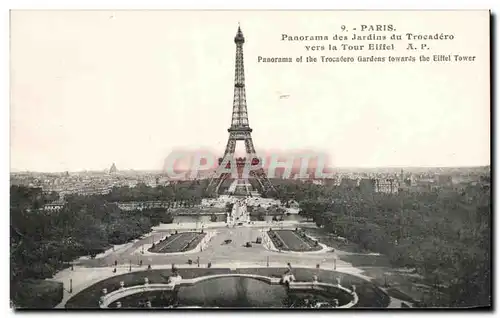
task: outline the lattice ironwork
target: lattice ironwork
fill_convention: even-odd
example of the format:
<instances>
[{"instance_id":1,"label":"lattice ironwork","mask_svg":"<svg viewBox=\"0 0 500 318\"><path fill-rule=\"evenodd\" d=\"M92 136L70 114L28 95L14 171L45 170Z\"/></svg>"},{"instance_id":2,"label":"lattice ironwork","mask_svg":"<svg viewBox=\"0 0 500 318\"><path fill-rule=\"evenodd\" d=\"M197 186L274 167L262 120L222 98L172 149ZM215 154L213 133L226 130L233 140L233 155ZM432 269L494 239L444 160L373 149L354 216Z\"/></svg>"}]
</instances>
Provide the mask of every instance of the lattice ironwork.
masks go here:
<instances>
[{"instance_id":1,"label":"lattice ironwork","mask_svg":"<svg viewBox=\"0 0 500 318\"><path fill-rule=\"evenodd\" d=\"M246 97L244 67L243 46L245 39L239 26L237 33L234 39L236 46L235 69L233 108L230 129L228 129L229 137L224 154L224 158L234 158L235 150L237 141L244 141L246 154L248 158L257 158L251 135L252 130L249 125ZM260 169L251 171L249 175L257 180L262 192L276 191L275 188L267 177L261 166ZM221 185L225 180L231 177L231 173L221 173L217 172L210 181L209 188L218 193ZM242 163L240 159L238 166Z\"/></svg>"}]
</instances>

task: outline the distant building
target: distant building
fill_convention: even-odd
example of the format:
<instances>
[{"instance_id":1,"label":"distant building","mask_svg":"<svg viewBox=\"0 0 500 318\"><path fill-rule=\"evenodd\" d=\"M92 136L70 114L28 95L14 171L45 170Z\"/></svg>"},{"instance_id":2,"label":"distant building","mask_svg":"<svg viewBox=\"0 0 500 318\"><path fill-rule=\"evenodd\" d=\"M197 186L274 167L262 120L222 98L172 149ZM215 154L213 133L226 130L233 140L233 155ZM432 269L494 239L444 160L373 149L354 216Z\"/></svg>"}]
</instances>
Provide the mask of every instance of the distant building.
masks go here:
<instances>
[{"instance_id":1,"label":"distant building","mask_svg":"<svg viewBox=\"0 0 500 318\"><path fill-rule=\"evenodd\" d=\"M168 177L162 176L161 177L157 177L156 180L156 184L159 185L166 186L170 184L170 181Z\"/></svg>"},{"instance_id":2,"label":"distant building","mask_svg":"<svg viewBox=\"0 0 500 318\"><path fill-rule=\"evenodd\" d=\"M43 210L49 212L58 211L64 208L65 202L62 200L58 200L51 203L47 204L44 205Z\"/></svg>"},{"instance_id":3,"label":"distant building","mask_svg":"<svg viewBox=\"0 0 500 318\"><path fill-rule=\"evenodd\" d=\"M121 210L128 211L139 210L157 208L164 208L173 207L173 208L177 207L178 203L177 202L161 201L134 201L130 202L116 203Z\"/></svg>"},{"instance_id":4,"label":"distant building","mask_svg":"<svg viewBox=\"0 0 500 318\"><path fill-rule=\"evenodd\" d=\"M480 176L480 183L488 184L491 183L491 176Z\"/></svg>"},{"instance_id":5,"label":"distant building","mask_svg":"<svg viewBox=\"0 0 500 318\"><path fill-rule=\"evenodd\" d=\"M84 196L91 195L104 195L110 193L112 189L112 186L108 186L98 185L95 186L91 185L89 186L85 186L81 188L79 188L71 192L71 193L75 193L78 195Z\"/></svg>"},{"instance_id":6,"label":"distant building","mask_svg":"<svg viewBox=\"0 0 500 318\"><path fill-rule=\"evenodd\" d=\"M376 192L387 193L391 194L396 193L398 193L399 189L400 186L398 181L394 179L390 178L386 179L377 179L376 182Z\"/></svg>"},{"instance_id":7,"label":"distant building","mask_svg":"<svg viewBox=\"0 0 500 318\"><path fill-rule=\"evenodd\" d=\"M299 208L299 204L296 200L292 199L293 200L288 201L289 207L294 209L298 209Z\"/></svg>"},{"instance_id":8,"label":"distant building","mask_svg":"<svg viewBox=\"0 0 500 318\"><path fill-rule=\"evenodd\" d=\"M110 174L114 174L118 172L117 168L116 167L115 163L113 163L109 171Z\"/></svg>"},{"instance_id":9,"label":"distant building","mask_svg":"<svg viewBox=\"0 0 500 318\"><path fill-rule=\"evenodd\" d=\"M437 178L437 184L441 186L446 185L451 185L452 183L452 176L448 175L438 175Z\"/></svg>"},{"instance_id":10,"label":"distant building","mask_svg":"<svg viewBox=\"0 0 500 318\"><path fill-rule=\"evenodd\" d=\"M322 185L324 184L324 180L316 179L312 179L312 184L317 185Z\"/></svg>"},{"instance_id":11,"label":"distant building","mask_svg":"<svg viewBox=\"0 0 500 318\"><path fill-rule=\"evenodd\" d=\"M357 187L358 185L358 180L356 179L346 178L342 178L342 179L340 183L340 187L349 189L353 189Z\"/></svg>"},{"instance_id":12,"label":"distant building","mask_svg":"<svg viewBox=\"0 0 500 318\"><path fill-rule=\"evenodd\" d=\"M408 187L411 187L414 182L413 180L412 182L412 178L407 178L403 180L403 184Z\"/></svg>"}]
</instances>

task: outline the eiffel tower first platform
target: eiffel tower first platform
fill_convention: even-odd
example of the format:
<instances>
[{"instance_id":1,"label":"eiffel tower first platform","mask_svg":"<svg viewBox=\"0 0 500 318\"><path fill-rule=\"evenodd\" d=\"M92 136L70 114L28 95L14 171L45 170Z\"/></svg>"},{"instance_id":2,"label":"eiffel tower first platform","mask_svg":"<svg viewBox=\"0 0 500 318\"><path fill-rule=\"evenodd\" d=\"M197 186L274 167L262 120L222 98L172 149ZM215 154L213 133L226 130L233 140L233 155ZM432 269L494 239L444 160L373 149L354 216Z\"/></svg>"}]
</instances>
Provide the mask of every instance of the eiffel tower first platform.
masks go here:
<instances>
[{"instance_id":1,"label":"eiffel tower first platform","mask_svg":"<svg viewBox=\"0 0 500 318\"><path fill-rule=\"evenodd\" d=\"M234 179L234 174L222 172L224 161L226 168L231 168L231 162L237 166L238 176L234 182L237 185L243 185L247 193L249 193L249 181L242 175L242 171L245 165L252 165L252 169L247 169L250 178L261 193L268 193L276 191L274 187L266 175L261 165L261 160L257 157L251 135L252 130L249 126L246 98L244 69L243 54L243 46L245 39L239 26L234 40L236 47L235 77L233 106L231 126L228 130L229 137L223 158L219 158L219 166L216 173L211 179L208 186L208 191L218 194L221 186L227 179ZM237 141L244 141L246 153L246 158L238 158L234 159L235 150Z\"/></svg>"}]
</instances>

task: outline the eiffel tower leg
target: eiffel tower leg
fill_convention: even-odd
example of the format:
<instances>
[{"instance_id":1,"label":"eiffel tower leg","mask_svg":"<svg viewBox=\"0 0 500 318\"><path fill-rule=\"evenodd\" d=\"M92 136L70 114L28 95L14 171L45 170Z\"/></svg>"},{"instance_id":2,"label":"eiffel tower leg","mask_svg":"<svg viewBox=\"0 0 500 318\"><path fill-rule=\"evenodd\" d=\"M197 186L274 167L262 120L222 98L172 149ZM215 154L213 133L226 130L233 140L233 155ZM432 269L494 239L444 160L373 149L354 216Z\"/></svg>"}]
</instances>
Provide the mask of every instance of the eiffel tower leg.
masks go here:
<instances>
[{"instance_id":1,"label":"eiffel tower leg","mask_svg":"<svg viewBox=\"0 0 500 318\"><path fill-rule=\"evenodd\" d=\"M221 173L223 174L218 173L218 169L217 172L215 174L211 179L209 183L209 189L213 189L215 187L214 191L217 193L219 192L219 189L222 184L230 175L231 174L225 173ZM226 148L223 159L227 157L227 156L231 157L235 156L234 155L236 144L236 140L231 134L230 136L227 143ZM219 169L220 167L217 168Z\"/></svg>"},{"instance_id":2,"label":"eiffel tower leg","mask_svg":"<svg viewBox=\"0 0 500 318\"><path fill-rule=\"evenodd\" d=\"M253 171L252 175L253 175L256 180L258 181L262 188L262 191L265 192L272 191L276 191L274 187L270 181L267 177L265 173L264 169L261 168L261 169Z\"/></svg>"},{"instance_id":3,"label":"eiffel tower leg","mask_svg":"<svg viewBox=\"0 0 500 318\"><path fill-rule=\"evenodd\" d=\"M256 152L253 143L252 139L249 135L245 140L245 144L246 152L247 154L255 156L256 154Z\"/></svg>"},{"instance_id":4,"label":"eiffel tower leg","mask_svg":"<svg viewBox=\"0 0 500 318\"><path fill-rule=\"evenodd\" d=\"M257 173L254 171L253 171L249 174L255 179L256 179L262 191L263 190L265 189L265 186L262 181L259 177Z\"/></svg>"},{"instance_id":5,"label":"eiffel tower leg","mask_svg":"<svg viewBox=\"0 0 500 318\"><path fill-rule=\"evenodd\" d=\"M224 158L228 155L234 156L236 144L236 139L233 139L231 135L228 141L224 155Z\"/></svg>"},{"instance_id":6,"label":"eiffel tower leg","mask_svg":"<svg viewBox=\"0 0 500 318\"><path fill-rule=\"evenodd\" d=\"M251 175L257 180L263 192L271 191L275 191L274 187L266 175L264 169L260 168L260 169L253 171L252 171ZM251 156L250 160L252 157L256 157L256 152L253 144L253 140L249 134L245 140L245 146L247 154Z\"/></svg>"},{"instance_id":7,"label":"eiffel tower leg","mask_svg":"<svg viewBox=\"0 0 500 318\"><path fill-rule=\"evenodd\" d=\"M225 180L229 178L230 174L224 173L226 174L222 174L218 179L217 184L215 190L216 193L220 192L219 191L219 189L222 184Z\"/></svg>"}]
</instances>

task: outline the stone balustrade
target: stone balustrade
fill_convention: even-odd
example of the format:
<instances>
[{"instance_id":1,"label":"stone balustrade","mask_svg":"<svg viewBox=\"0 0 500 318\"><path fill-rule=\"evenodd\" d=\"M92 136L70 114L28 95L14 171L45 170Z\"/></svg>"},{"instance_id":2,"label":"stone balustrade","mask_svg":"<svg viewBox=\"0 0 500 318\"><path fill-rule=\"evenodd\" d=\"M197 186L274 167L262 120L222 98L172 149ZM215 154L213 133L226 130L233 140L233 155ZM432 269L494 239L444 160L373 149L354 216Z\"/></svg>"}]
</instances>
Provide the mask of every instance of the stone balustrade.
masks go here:
<instances>
[{"instance_id":1,"label":"stone balustrade","mask_svg":"<svg viewBox=\"0 0 500 318\"><path fill-rule=\"evenodd\" d=\"M112 292L102 297L102 302L100 305L101 308L106 308L112 303L127 296L139 293L151 291L162 291L166 290L169 291L174 290L175 284L146 284L142 285L137 285L119 289Z\"/></svg>"},{"instance_id":2,"label":"stone balustrade","mask_svg":"<svg viewBox=\"0 0 500 318\"><path fill-rule=\"evenodd\" d=\"M184 279L178 275L175 280L170 280L170 283L157 283L159 284L150 283L145 277L144 284L126 287L121 288L110 293L102 293L104 294L100 299L99 304L101 308L107 308L112 303L124 297L139 293L154 291L173 291L176 286L191 286L202 281L226 277L244 277L251 278L266 282L271 285L277 285L282 284L282 278L270 277L251 274L221 274L217 275L210 275L188 279ZM339 308L349 308L355 305L358 301L358 296L355 291L355 286L352 291L340 285L320 282L316 280L311 282L302 282L290 281L288 284L288 288L292 290L317 290L340 289L352 296L352 300L347 304L336 307Z\"/></svg>"}]
</instances>

